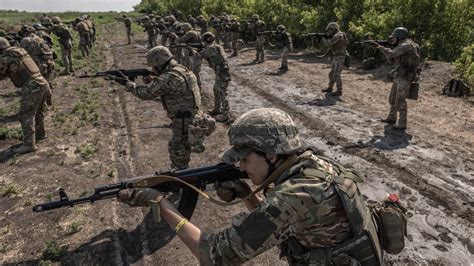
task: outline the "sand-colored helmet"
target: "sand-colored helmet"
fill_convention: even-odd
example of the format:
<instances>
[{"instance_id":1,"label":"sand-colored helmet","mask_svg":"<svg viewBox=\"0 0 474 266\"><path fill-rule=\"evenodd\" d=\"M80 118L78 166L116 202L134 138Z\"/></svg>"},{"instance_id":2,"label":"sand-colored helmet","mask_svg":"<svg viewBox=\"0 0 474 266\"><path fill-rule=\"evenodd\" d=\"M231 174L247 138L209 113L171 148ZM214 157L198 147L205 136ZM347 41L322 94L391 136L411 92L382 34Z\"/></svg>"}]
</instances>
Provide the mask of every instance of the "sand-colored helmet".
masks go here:
<instances>
[{"instance_id":1,"label":"sand-colored helmet","mask_svg":"<svg viewBox=\"0 0 474 266\"><path fill-rule=\"evenodd\" d=\"M56 24L60 24L61 23L61 19L57 16L55 16L51 18L52 23Z\"/></svg>"},{"instance_id":2,"label":"sand-colored helmet","mask_svg":"<svg viewBox=\"0 0 474 266\"><path fill-rule=\"evenodd\" d=\"M278 25L276 29L278 32L282 32L286 30L286 27L285 26L280 24L281 25Z\"/></svg>"},{"instance_id":3,"label":"sand-colored helmet","mask_svg":"<svg viewBox=\"0 0 474 266\"><path fill-rule=\"evenodd\" d=\"M233 146L224 153L222 157L223 161L227 163L234 163L240 160L251 151L258 151L274 155L294 154L300 150L302 146L299 135L299 131L291 117L285 112L279 109L273 108L258 108L247 112L235 120L228 131L229 143Z\"/></svg>"},{"instance_id":4,"label":"sand-colored helmet","mask_svg":"<svg viewBox=\"0 0 474 266\"><path fill-rule=\"evenodd\" d=\"M330 22L327 26L326 28L326 32L328 30L335 30L335 31L339 30L339 25L335 22Z\"/></svg>"},{"instance_id":5,"label":"sand-colored helmet","mask_svg":"<svg viewBox=\"0 0 474 266\"><path fill-rule=\"evenodd\" d=\"M164 46L156 46L151 49L150 49L146 55L146 57L148 64L159 69L163 68L164 65L172 59L173 59L173 55L172 54L168 48Z\"/></svg>"},{"instance_id":6,"label":"sand-colored helmet","mask_svg":"<svg viewBox=\"0 0 474 266\"><path fill-rule=\"evenodd\" d=\"M6 38L2 37L0 37L0 51L1 51L9 47L10 47L10 43L9 42Z\"/></svg>"},{"instance_id":7,"label":"sand-colored helmet","mask_svg":"<svg viewBox=\"0 0 474 266\"><path fill-rule=\"evenodd\" d=\"M252 17L252 20L259 20L260 18L258 14L253 14L255 15L252 15L251 19Z\"/></svg>"},{"instance_id":8,"label":"sand-colored helmet","mask_svg":"<svg viewBox=\"0 0 474 266\"><path fill-rule=\"evenodd\" d=\"M192 29L192 25L189 23L181 23L180 25L180 29L184 31L185 32L186 32Z\"/></svg>"}]
</instances>

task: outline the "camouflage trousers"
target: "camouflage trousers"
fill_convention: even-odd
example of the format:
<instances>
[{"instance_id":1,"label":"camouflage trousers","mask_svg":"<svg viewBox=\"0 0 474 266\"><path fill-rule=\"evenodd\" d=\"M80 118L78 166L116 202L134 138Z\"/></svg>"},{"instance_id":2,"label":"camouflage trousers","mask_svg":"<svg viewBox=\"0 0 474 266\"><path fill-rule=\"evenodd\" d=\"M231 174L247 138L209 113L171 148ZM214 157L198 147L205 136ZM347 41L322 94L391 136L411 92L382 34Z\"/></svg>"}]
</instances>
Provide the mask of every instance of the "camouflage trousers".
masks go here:
<instances>
[{"instance_id":1,"label":"camouflage trousers","mask_svg":"<svg viewBox=\"0 0 474 266\"><path fill-rule=\"evenodd\" d=\"M175 117L172 121L172 137L168 144L169 153L171 162L173 168L182 169L188 168L190 160L191 149L188 137L188 131L189 125L193 124L194 117L190 117L182 118Z\"/></svg>"},{"instance_id":2,"label":"camouflage trousers","mask_svg":"<svg viewBox=\"0 0 474 266\"><path fill-rule=\"evenodd\" d=\"M131 28L127 27L126 30L127 37L128 43L129 44L131 44Z\"/></svg>"},{"instance_id":3,"label":"camouflage trousers","mask_svg":"<svg viewBox=\"0 0 474 266\"><path fill-rule=\"evenodd\" d=\"M85 33L80 35L79 48L81 52L82 56L86 57L89 56L90 52L90 37L91 37L89 33Z\"/></svg>"},{"instance_id":4,"label":"camouflage trousers","mask_svg":"<svg viewBox=\"0 0 474 266\"><path fill-rule=\"evenodd\" d=\"M333 88L334 84L336 84L337 91L342 91L342 80L341 75L344 64L345 56L343 55L341 56L334 56L331 66L331 70L329 73L329 81L328 88Z\"/></svg>"},{"instance_id":5,"label":"camouflage trousers","mask_svg":"<svg viewBox=\"0 0 474 266\"><path fill-rule=\"evenodd\" d=\"M213 113L219 113L226 114L229 112L228 89L227 91L228 84L231 79L229 72L228 66L217 66L215 70L216 77L215 78L215 83L213 88L214 96L214 106Z\"/></svg>"},{"instance_id":6,"label":"camouflage trousers","mask_svg":"<svg viewBox=\"0 0 474 266\"><path fill-rule=\"evenodd\" d=\"M389 97L390 110L388 115L387 120L397 121L397 113L399 114L398 121L398 125L405 127L407 126L407 103L406 98L408 97L409 89L411 85L413 79L405 77L396 77L393 83Z\"/></svg>"},{"instance_id":7,"label":"camouflage trousers","mask_svg":"<svg viewBox=\"0 0 474 266\"><path fill-rule=\"evenodd\" d=\"M232 55L234 56L238 55L238 43L239 33L231 33L231 41Z\"/></svg>"},{"instance_id":8,"label":"camouflage trousers","mask_svg":"<svg viewBox=\"0 0 474 266\"><path fill-rule=\"evenodd\" d=\"M72 53L72 48L69 43L69 45L65 45L62 43L60 43L61 57L65 68L65 72L73 72L74 70L73 66Z\"/></svg>"},{"instance_id":9,"label":"camouflage trousers","mask_svg":"<svg viewBox=\"0 0 474 266\"><path fill-rule=\"evenodd\" d=\"M285 46L283 49L283 50L280 57L281 57L282 62L281 63L281 67L284 68L288 68L288 57L289 51L288 47Z\"/></svg>"},{"instance_id":10,"label":"camouflage trousers","mask_svg":"<svg viewBox=\"0 0 474 266\"><path fill-rule=\"evenodd\" d=\"M148 32L148 43L149 47L147 48L152 48L156 46L157 44L157 35L156 33L152 33Z\"/></svg>"},{"instance_id":11,"label":"camouflage trousers","mask_svg":"<svg viewBox=\"0 0 474 266\"><path fill-rule=\"evenodd\" d=\"M54 89L52 83L52 82L54 78L54 65L55 67L54 61L51 56L51 58L46 60L42 63L38 64L38 66L42 75L47 81L49 85L48 87L46 101L47 105L52 105L52 94L51 90Z\"/></svg>"},{"instance_id":12,"label":"camouflage trousers","mask_svg":"<svg viewBox=\"0 0 474 266\"><path fill-rule=\"evenodd\" d=\"M19 117L22 129L23 139L23 145L32 147L36 145L36 138L44 138L45 134L44 121L44 106L49 86L44 78L40 77L41 78L32 79L22 86L21 91L22 97L21 95Z\"/></svg>"},{"instance_id":13,"label":"camouflage trousers","mask_svg":"<svg viewBox=\"0 0 474 266\"><path fill-rule=\"evenodd\" d=\"M256 45L256 61L264 61L265 57L264 51L265 37L264 35L259 35L257 36Z\"/></svg>"},{"instance_id":14,"label":"camouflage trousers","mask_svg":"<svg viewBox=\"0 0 474 266\"><path fill-rule=\"evenodd\" d=\"M183 48L185 47L181 48L182 56L182 64L188 68L192 70L196 77L198 86L201 88L202 84L200 74L202 63L203 58L199 56L197 52L196 52L191 48Z\"/></svg>"}]
</instances>

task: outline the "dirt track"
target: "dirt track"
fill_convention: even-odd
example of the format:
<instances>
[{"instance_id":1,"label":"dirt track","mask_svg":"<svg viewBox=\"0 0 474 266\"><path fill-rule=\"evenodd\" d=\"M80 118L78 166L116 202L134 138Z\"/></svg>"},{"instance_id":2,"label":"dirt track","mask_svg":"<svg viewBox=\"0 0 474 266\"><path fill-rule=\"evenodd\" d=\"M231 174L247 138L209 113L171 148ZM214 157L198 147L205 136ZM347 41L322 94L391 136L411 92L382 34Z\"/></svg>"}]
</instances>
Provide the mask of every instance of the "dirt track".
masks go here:
<instances>
[{"instance_id":1,"label":"dirt track","mask_svg":"<svg viewBox=\"0 0 474 266\"><path fill-rule=\"evenodd\" d=\"M472 115L472 101L442 96L438 93L453 71L448 63L433 62L423 73L421 98L418 102L409 101L409 127L405 134L394 130L377 121L388 112L387 96L391 85L382 80L389 67L368 71L352 68L343 71L344 94L341 98L327 97L320 91L327 85L328 61L301 54L292 54L289 73L281 74L275 71L280 66L275 53L267 52L267 62L257 65L251 64L255 50L244 48L238 57L229 58L233 82L229 88L231 109L237 115L256 107L277 107L289 112L295 119L308 142L345 165L364 173L366 180L361 190L371 199L380 200L389 192L398 192L410 208L407 248L401 255L387 257L389 263L396 263L468 265L473 263L474 242L473 227L474 119ZM113 264L176 265L195 264L196 260L165 224L154 224L147 210L128 208L112 200L39 214L31 212L31 205L44 201L47 193L63 186L74 197L93 190L94 186L115 182L121 178L165 170L169 167L167 143L170 136L169 123L161 103L140 100L111 83L103 80L83 80L72 77L58 77L54 93L55 109L50 112L46 122L48 138L40 144L41 150L35 153L8 159L1 163L0 187L15 185L19 193L9 193L0 198L0 257L2 264L39 263L47 240L68 247L59 261L66 264ZM100 69L144 67L144 36L135 36L134 45L125 45L124 31L118 24L104 25L97 47L97 57L104 58ZM244 210L239 207L222 209L200 199L192 221L204 230L213 231L226 227L233 215ZM205 154L193 155L191 167L214 164L227 146L226 126L221 124L208 140ZM85 97L95 101L99 118L96 126L78 121L73 105ZM275 250L261 255L248 264L283 264ZM205 65L202 74L205 93L212 98L213 72ZM2 102L12 103L14 98L6 95L14 90L8 82L2 82ZM97 149L89 158L80 157L81 146L88 143ZM18 141L9 139L0 141L0 149L6 149ZM19 126L17 121L5 122L8 127ZM63 123L58 114L68 115Z\"/></svg>"}]
</instances>

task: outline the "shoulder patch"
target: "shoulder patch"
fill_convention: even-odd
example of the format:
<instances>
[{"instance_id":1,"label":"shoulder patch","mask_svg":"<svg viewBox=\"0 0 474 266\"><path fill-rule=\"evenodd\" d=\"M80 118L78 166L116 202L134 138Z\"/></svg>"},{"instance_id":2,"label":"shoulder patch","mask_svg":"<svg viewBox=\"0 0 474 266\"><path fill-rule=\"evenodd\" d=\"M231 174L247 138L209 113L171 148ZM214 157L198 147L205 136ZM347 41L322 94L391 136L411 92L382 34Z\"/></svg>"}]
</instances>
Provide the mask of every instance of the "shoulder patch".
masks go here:
<instances>
[{"instance_id":1,"label":"shoulder patch","mask_svg":"<svg viewBox=\"0 0 474 266\"><path fill-rule=\"evenodd\" d=\"M245 243L249 245L252 249L256 250L261 247L266 240L274 233L277 227L264 213L260 212L251 213L243 223L235 227L237 233Z\"/></svg>"}]
</instances>

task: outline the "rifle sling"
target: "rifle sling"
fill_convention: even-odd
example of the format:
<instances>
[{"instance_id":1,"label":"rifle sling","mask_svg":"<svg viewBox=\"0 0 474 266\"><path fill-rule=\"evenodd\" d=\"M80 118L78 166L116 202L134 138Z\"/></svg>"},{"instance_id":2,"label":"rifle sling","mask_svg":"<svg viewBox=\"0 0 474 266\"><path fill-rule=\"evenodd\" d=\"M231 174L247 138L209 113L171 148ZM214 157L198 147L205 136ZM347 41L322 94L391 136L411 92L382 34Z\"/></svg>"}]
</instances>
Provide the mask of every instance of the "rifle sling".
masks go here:
<instances>
[{"instance_id":1,"label":"rifle sling","mask_svg":"<svg viewBox=\"0 0 474 266\"><path fill-rule=\"evenodd\" d=\"M266 178L264 182L247 196L245 198L235 201L229 202L225 202L212 197L205 192L193 185L176 177L167 175L156 175L134 181L129 184L131 188L146 188L153 187L166 182L178 182L192 189L204 198L209 201L215 204L222 206L230 206L238 204L258 193L273 182L292 166L298 159L298 156L292 155L285 160L270 176Z\"/></svg>"}]
</instances>

